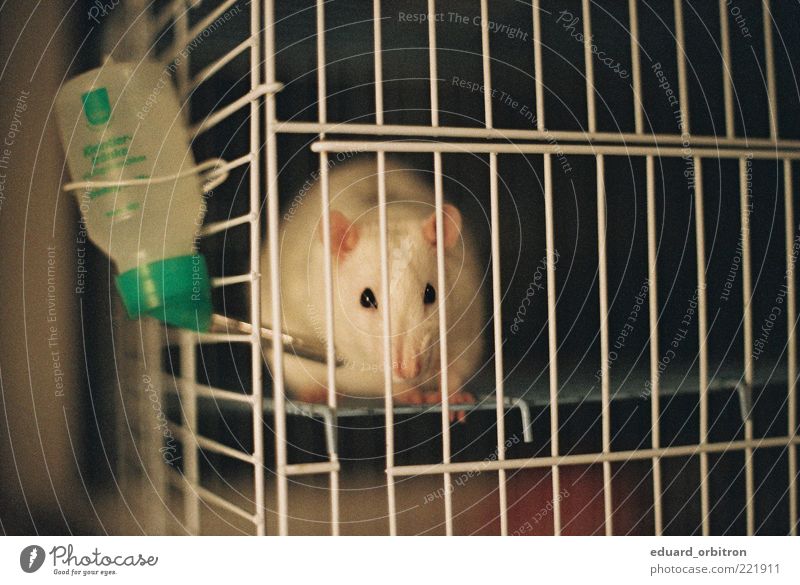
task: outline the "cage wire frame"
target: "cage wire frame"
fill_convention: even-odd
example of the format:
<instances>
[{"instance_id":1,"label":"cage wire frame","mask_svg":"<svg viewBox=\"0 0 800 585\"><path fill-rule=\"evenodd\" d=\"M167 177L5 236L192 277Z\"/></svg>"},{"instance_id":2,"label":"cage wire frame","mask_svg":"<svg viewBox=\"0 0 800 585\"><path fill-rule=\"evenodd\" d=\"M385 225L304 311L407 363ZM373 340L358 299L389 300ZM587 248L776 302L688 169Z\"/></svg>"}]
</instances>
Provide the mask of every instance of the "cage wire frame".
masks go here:
<instances>
[{"instance_id":1,"label":"cage wire frame","mask_svg":"<svg viewBox=\"0 0 800 585\"><path fill-rule=\"evenodd\" d=\"M288 478L323 473L330 478L330 533L340 534L339 465L335 437L336 417L359 414L337 409L330 229L329 155L354 151L374 153L377 158L382 297L386 482L389 534L398 534L396 478L440 474L443 484L446 535L453 535L452 473L497 471L501 535L509 534L506 471L549 467L554 495L560 492L560 467L602 463L605 534L613 535L612 464L636 460L651 461L654 533L664 532L661 461L671 457L699 457L702 535L710 535L709 454L744 452L747 535L756 534L753 456L762 447L788 450L788 490L790 535L797 535L797 360L793 161L800 159L800 141L780 138L777 112L773 20L769 0L761 0L770 131L770 138L740 137L735 132L730 37L726 0L719 0L725 124L725 136L691 134L682 0L673 0L679 98L684 134L645 134L637 0L628 0L634 117L634 133L597 131L592 36L592 1L581 0L588 131L545 130L545 85L539 0L532 0L533 76L535 80L536 129L496 129L492 119L488 0L480 0L485 122L482 128L440 126L437 78L436 1L428 0L430 126L385 124L380 0L373 0L375 124L327 121L325 0L316 0L317 122L283 121L276 117L276 95L283 85L276 79L275 0L250 0L250 35L245 41L190 78L186 67L176 69L177 86L183 100L240 54L250 54L250 92L193 126L195 136L210 131L238 110L249 107L249 153L226 167L249 166L249 213L203 226L203 237L249 223L249 273L213 279L213 287L249 283L251 322L261 322L260 219L262 200L261 164L265 169L267 225L274 332L282 330L278 243L279 205L277 138L282 132L318 135L311 148L319 157L325 258L328 404L303 408L286 400L283 375L283 345L274 342L273 399L263 393L262 341L256 328L250 335L179 332L181 374L176 378L163 374L160 390L178 392L183 421L169 426L183 446L184 472L156 463L155 481L179 487L184 497L183 526L189 534L201 534L200 506L225 510L251 523L259 536L267 533L263 426L265 410L274 412L275 456L275 508L279 535L289 534ZM438 288L444 289L442 154L449 153L489 155L493 338L495 366L496 461L452 462L449 413L464 406L450 405L447 391L441 394L442 463L397 466L394 447L394 415L392 392L388 256L385 167L385 153L429 153L433 156L437 243ZM550 455L508 460L505 450L505 412L519 407L529 441L530 415L526 403L505 398L502 342L498 162L498 154L536 154L544 159L544 180L549 368ZM558 152L595 157L596 166L601 367L602 451L582 454L562 454L559 448L559 387L552 156ZM611 449L608 275L605 160L614 157L645 157L646 180L649 346L651 447L617 452ZM697 269L699 358L699 443L688 445L660 445L659 324L655 159L685 156L685 141L692 145ZM709 373L702 165L704 159L738 160L741 216L744 363L739 391L744 421L744 439L725 442L709 441ZM746 160L750 158L782 162L785 217L787 352L787 431L782 437L754 438L750 409L754 370L750 228L747 210ZM252 393L247 395L198 384L195 350L199 343L249 343L252 361ZM253 450L250 454L201 435L198 430L198 398L247 404L252 410ZM200 485L201 449L245 462L254 468L253 510L248 510ZM326 427L328 461L292 465L287 458L287 414L322 417ZM225 0L190 28L188 12L204 1L174 0L155 19L154 31L174 26L174 44L165 54L164 65L238 0ZM442 386L448 387L446 295L438 295ZM143 329L144 353L157 363L164 340L152 326ZM552 498L554 535L562 532L560 499ZM328 134L361 135L359 140L330 140ZM411 141L395 142L392 137L413 137ZM122 365L134 358L124 352ZM155 525L165 527L163 517Z\"/></svg>"}]
</instances>

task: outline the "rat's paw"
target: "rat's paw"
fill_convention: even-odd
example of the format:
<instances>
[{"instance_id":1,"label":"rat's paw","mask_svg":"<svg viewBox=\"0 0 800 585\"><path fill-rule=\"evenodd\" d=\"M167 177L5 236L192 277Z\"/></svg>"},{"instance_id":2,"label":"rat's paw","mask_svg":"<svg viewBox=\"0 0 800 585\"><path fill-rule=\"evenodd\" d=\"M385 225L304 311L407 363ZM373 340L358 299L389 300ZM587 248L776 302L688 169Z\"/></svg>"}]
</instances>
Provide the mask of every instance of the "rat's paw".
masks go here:
<instances>
[{"instance_id":1,"label":"rat's paw","mask_svg":"<svg viewBox=\"0 0 800 585\"><path fill-rule=\"evenodd\" d=\"M472 394L464 390L459 389L457 390L452 390L448 393L449 403L451 407L455 405L476 404L476 399ZM450 410L450 422L458 421L462 423L466 421L467 414L467 410ZM437 404L442 402L442 396L441 389L428 394L429 404Z\"/></svg>"}]
</instances>

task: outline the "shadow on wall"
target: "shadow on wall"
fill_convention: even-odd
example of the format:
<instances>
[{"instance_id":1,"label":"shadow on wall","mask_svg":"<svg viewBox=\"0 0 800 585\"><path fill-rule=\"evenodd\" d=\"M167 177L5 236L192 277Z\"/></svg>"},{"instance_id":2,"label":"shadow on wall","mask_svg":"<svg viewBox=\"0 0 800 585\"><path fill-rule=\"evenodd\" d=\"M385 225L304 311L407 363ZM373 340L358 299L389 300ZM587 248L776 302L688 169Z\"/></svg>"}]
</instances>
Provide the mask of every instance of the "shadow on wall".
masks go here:
<instances>
[{"instance_id":1,"label":"shadow on wall","mask_svg":"<svg viewBox=\"0 0 800 585\"><path fill-rule=\"evenodd\" d=\"M4 276L2 288L3 307L0 322L0 501L0 531L10 534L90 532L94 530L86 486L82 487L80 467L90 450L86 433L90 420L85 413L88 403L83 348L92 349L91 340L82 345L81 306L84 313L103 314L91 296L76 294L78 275L77 209L72 200L61 192L63 157L51 103L69 68L82 66L82 54L73 60L73 47L78 46L76 32L84 28L85 12L59 0L39 5L21 0L11 0L3 5L3 23L0 35L0 62L7 64L0 74L0 225L0 271Z\"/></svg>"}]
</instances>

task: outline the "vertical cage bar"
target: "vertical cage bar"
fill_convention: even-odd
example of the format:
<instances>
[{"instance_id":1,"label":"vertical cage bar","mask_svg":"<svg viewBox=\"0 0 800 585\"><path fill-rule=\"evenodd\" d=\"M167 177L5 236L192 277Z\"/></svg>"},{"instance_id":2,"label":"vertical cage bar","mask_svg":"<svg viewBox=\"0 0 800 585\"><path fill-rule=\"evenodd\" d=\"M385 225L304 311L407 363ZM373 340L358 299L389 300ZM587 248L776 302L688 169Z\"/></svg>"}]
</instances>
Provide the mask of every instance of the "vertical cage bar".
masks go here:
<instances>
[{"instance_id":1,"label":"vertical cage bar","mask_svg":"<svg viewBox=\"0 0 800 585\"><path fill-rule=\"evenodd\" d=\"M323 243L325 259L324 273L325 289L327 373L327 403L332 415L324 423L335 427L328 429L328 436L334 437L334 442L329 442L329 460L333 463L338 461L335 430L337 403L335 381L336 358L334 344L334 311L330 217L329 167L328 152L320 152L320 175L322 198ZM317 95L319 123L327 123L327 95L325 33L325 12L323 0L318 0L316 6L317 41ZM329 472L331 533L335 536L339 535L339 472L335 469ZM324 139L324 133L320 133L320 140Z\"/></svg>"},{"instance_id":2,"label":"vertical cage bar","mask_svg":"<svg viewBox=\"0 0 800 585\"><path fill-rule=\"evenodd\" d=\"M260 105L257 99L250 103L250 113L249 126L251 163L249 169L250 215L250 273L258 276L251 280L250 289L251 312L250 317L251 323L261 323L261 285L260 266L261 244L260 224L261 196L261 174L259 154L261 148L260 125ZM264 535L266 531L265 510L263 417L263 357L261 337L255 327L251 337L251 368L253 401L252 405L255 525L257 535ZM261 82L261 48L260 44L261 22L261 0L251 0L250 11L250 35L252 42L250 48L251 92L257 89Z\"/></svg>"},{"instance_id":3,"label":"vertical cage bar","mask_svg":"<svg viewBox=\"0 0 800 585\"><path fill-rule=\"evenodd\" d=\"M435 0L428 0L427 8L428 10L428 27L429 49L430 100L431 116L431 125L435 127L439 126L438 98L437 63L437 57L436 30L435 26L436 18L436 13Z\"/></svg>"},{"instance_id":4,"label":"vertical cage bar","mask_svg":"<svg viewBox=\"0 0 800 585\"><path fill-rule=\"evenodd\" d=\"M267 93L265 97L265 128L267 172L267 221L272 313L273 388L276 462L276 484L278 523L279 535L288 535L288 479L286 471L287 461L285 388L284 383L283 360L284 348L279 334L283 329L281 307L279 250L279 203L277 154L276 115L275 94ZM264 0L265 61L266 83L275 84L275 59L274 0Z\"/></svg>"},{"instance_id":5,"label":"vertical cage bar","mask_svg":"<svg viewBox=\"0 0 800 585\"><path fill-rule=\"evenodd\" d=\"M497 443L497 458L502 461L506 459L505 442L504 379L502 325L502 297L500 263L500 238L498 176L498 161L496 153L490 153L490 194L492 277L492 292L494 343ZM488 0L481 0L482 51L483 73L485 90L484 95L485 123L486 128L492 128L493 124L491 99L492 89L490 58ZM506 470L502 469L498 471L498 492L500 515L500 532L503 537L508 534L507 481Z\"/></svg>"},{"instance_id":6,"label":"vertical cage bar","mask_svg":"<svg viewBox=\"0 0 800 585\"><path fill-rule=\"evenodd\" d=\"M795 231L794 220L792 161L786 158L783 163L784 179L786 250L787 312L788 358L788 425L787 436L793 438L797 433L797 398L796 394L797 380L797 339L796 286L795 279L796 257L794 250L794 235ZM797 479L797 447L792 443L789 447L789 500L790 534L796 537L798 520Z\"/></svg>"},{"instance_id":7,"label":"vertical cage bar","mask_svg":"<svg viewBox=\"0 0 800 585\"><path fill-rule=\"evenodd\" d=\"M646 159L648 259L649 324L650 348L651 436L651 448L660 449L660 378L658 370L659 356L658 299L657 268L657 242L656 227L657 211L655 199L655 158L649 155ZM661 535L663 530L662 490L661 471L661 459L654 456L652 460L653 478L654 525L656 537Z\"/></svg>"},{"instance_id":8,"label":"vertical cage bar","mask_svg":"<svg viewBox=\"0 0 800 585\"><path fill-rule=\"evenodd\" d=\"M632 70L634 98L633 100L634 110L635 132L640 135L644 130L643 100L641 78L641 59L639 41L638 0L628 0L629 20L629 26L631 37L631 48Z\"/></svg>"},{"instance_id":9,"label":"vertical cage bar","mask_svg":"<svg viewBox=\"0 0 800 585\"><path fill-rule=\"evenodd\" d=\"M191 8L191 3L187 0L174 4L174 17L175 21L173 26L175 33L175 46L180 47L184 47L188 44L189 23L188 19ZM182 67L177 67L175 73L175 78L179 96L185 96L189 81L189 63L184 63ZM189 111L188 108L184 108L184 114L188 122Z\"/></svg>"},{"instance_id":10,"label":"vertical cage bar","mask_svg":"<svg viewBox=\"0 0 800 585\"><path fill-rule=\"evenodd\" d=\"M687 67L686 62L685 39L682 0L674 0L674 9L676 40L676 47L677 63L679 83L679 92L681 119L681 133L687 136L690 132L690 122L688 92Z\"/></svg>"},{"instance_id":11,"label":"vertical cage bar","mask_svg":"<svg viewBox=\"0 0 800 585\"><path fill-rule=\"evenodd\" d=\"M749 189L746 159L739 159L740 207L740 211L742 250L742 283L743 305L744 359L744 379L745 387L744 391L750 398L752 390L754 369L753 357L752 290L750 243L750 222ZM753 438L753 425L749 410L749 400L744 425L744 435L748 445L745 451L746 515L747 535L753 535L755 528L754 505L754 487L753 448L749 446Z\"/></svg>"},{"instance_id":12,"label":"vertical cage bar","mask_svg":"<svg viewBox=\"0 0 800 585\"><path fill-rule=\"evenodd\" d=\"M559 446L558 433L559 429L558 406L558 384L557 353L558 349L556 323L556 299L555 266L556 262L555 247L552 172L551 155L544 153L545 203L547 273L548 319L549 367L550 405L550 428L551 456L555 457L559 456ZM554 528L554 535L560 535L561 529L561 522L560 501L558 497L560 490L560 467L556 464L551 467L552 481L552 493Z\"/></svg>"},{"instance_id":13,"label":"vertical cage bar","mask_svg":"<svg viewBox=\"0 0 800 585\"><path fill-rule=\"evenodd\" d=\"M195 351L196 347L195 342L197 334L188 330L181 330L179 334L181 377L185 382L181 388L181 406L183 414L183 421L182 425L186 430L183 441L184 471L185 478L189 485L187 489L183 490L184 498L185 525L188 532L192 535L200 535L200 500L197 489L200 483L199 472L199 453L197 443L192 440L197 431L196 357Z\"/></svg>"},{"instance_id":14,"label":"vertical cage bar","mask_svg":"<svg viewBox=\"0 0 800 585\"><path fill-rule=\"evenodd\" d=\"M442 155L437 151L434 155L434 168L436 215L438 287L442 294L438 295L441 373L440 378L442 404L441 420L442 424L442 439L443 461L446 465L451 459L451 451L448 360L447 347L447 330L445 304L445 286L443 232L444 227L442 181ZM439 125L437 46L435 22L435 0L428 0L428 21L431 125L435 127ZM445 472L443 476L445 507L445 529L448 536L453 535L452 480L451 472Z\"/></svg>"},{"instance_id":15,"label":"vertical cage bar","mask_svg":"<svg viewBox=\"0 0 800 585\"><path fill-rule=\"evenodd\" d=\"M586 75L586 91L587 107L588 125L589 133L596 133L596 115L595 92L594 71L592 55L592 32L591 21L590 0L582 0L583 27L584 47L584 56Z\"/></svg>"},{"instance_id":16,"label":"vertical cage bar","mask_svg":"<svg viewBox=\"0 0 800 585\"><path fill-rule=\"evenodd\" d=\"M607 239L605 174L604 155L596 155L597 206L597 226L599 273L600 333L601 349L601 392L602 414L602 447L604 455L611 452L610 389L609 332L608 320L609 316L607 268ZM613 535L613 502L611 465L610 461L603 461L603 489L604 501L605 533L609 536Z\"/></svg>"},{"instance_id":17,"label":"vertical cage bar","mask_svg":"<svg viewBox=\"0 0 800 585\"><path fill-rule=\"evenodd\" d=\"M183 329L179 334L181 377L186 380L181 393L181 400L184 419L183 426L190 430L193 437L197 427L197 413L195 335ZM199 484L199 454L197 444L185 438L183 444L185 464L184 471L186 479L190 485L190 489L184 490L185 525L191 535L200 535L200 500L197 488ZM189 23L188 19L191 6L188 2L175 4L175 22L174 26L177 46L185 46L188 40ZM189 64L185 63L182 67L178 67L174 73L179 95L185 95L185 90L188 85ZM186 116L189 108L185 108Z\"/></svg>"},{"instance_id":18,"label":"vertical cage bar","mask_svg":"<svg viewBox=\"0 0 800 585\"><path fill-rule=\"evenodd\" d=\"M706 282L705 265L706 261L705 246L702 163L700 157L693 157L695 187L694 191L696 243L698 327L699 345L700 444L705 445L708 441L708 331L706 301ZM708 453L704 451L699 454L700 463L701 511L702 532L705 537L710 535L708 465Z\"/></svg>"},{"instance_id":19,"label":"vertical cage bar","mask_svg":"<svg viewBox=\"0 0 800 585\"><path fill-rule=\"evenodd\" d=\"M386 491L389 509L389 534L393 536L397 535L397 499L395 489L394 476L391 472L394 468L394 411L392 407L392 335L391 314L389 310L391 300L389 293L389 239L388 235L389 225L386 215L386 155L382 152L378 152L378 218L380 229L381 263L381 298L383 322L383 381L385 389L384 399L386 428Z\"/></svg>"},{"instance_id":20,"label":"vertical cage bar","mask_svg":"<svg viewBox=\"0 0 800 585\"><path fill-rule=\"evenodd\" d=\"M337 405L335 379L336 359L334 343L334 304L331 237L330 213L329 168L328 152L320 152L320 180L321 184L323 249L325 258L324 267L326 330L326 359L328 392L327 403L332 416L326 420L326 424L335 425ZM339 497L338 490L339 480L338 471L334 470L329 473L331 506L331 531L334 536L339 535ZM333 464L338 460L335 444L330 443L328 457ZM327 435L336 438L335 428L330 428Z\"/></svg>"},{"instance_id":21,"label":"vertical cage bar","mask_svg":"<svg viewBox=\"0 0 800 585\"><path fill-rule=\"evenodd\" d=\"M383 323L384 336L383 341L384 381L385 389L385 422L387 501L391 536L397 534L395 480L392 471L394 467L394 419L392 393L391 355L389 296L387 221L385 212L386 198L385 169L385 153L377 152L378 189L380 224L381 279L382 283ZM384 110L382 78L381 0L374 0L373 5L375 97L376 103L376 122L381 126L384 122Z\"/></svg>"},{"instance_id":22,"label":"vertical cage bar","mask_svg":"<svg viewBox=\"0 0 800 585\"><path fill-rule=\"evenodd\" d=\"M540 12L540 0L533 0L532 8L533 18L534 58L535 76L536 116L537 130L544 131L545 127L544 90L542 48L542 32Z\"/></svg>"},{"instance_id":23,"label":"vertical cage bar","mask_svg":"<svg viewBox=\"0 0 800 585\"><path fill-rule=\"evenodd\" d=\"M316 5L316 42L317 62L318 102L318 112L319 122L323 124L327 122L326 80L325 43L325 21L324 0L317 0Z\"/></svg>"},{"instance_id":24,"label":"vertical cage bar","mask_svg":"<svg viewBox=\"0 0 800 585\"><path fill-rule=\"evenodd\" d=\"M442 402L441 422L442 426L442 440L443 462L448 465L451 461L451 444L449 398L449 359L448 355L446 305L446 281L444 251L444 228L442 170L442 160L441 153L435 153L434 158L436 233L437 274L437 287L440 292L437 296L438 300L441 373L440 379ZM445 506L445 521L446 533L449 537L453 534L452 481L451 472L444 472Z\"/></svg>"},{"instance_id":25,"label":"vertical cage bar","mask_svg":"<svg viewBox=\"0 0 800 585\"><path fill-rule=\"evenodd\" d=\"M490 153L490 170L491 178L490 193L491 215L492 285L492 295L494 338L497 441L497 458L501 461L506 460L505 437L505 410L503 347L502 324L502 298L500 252L500 230L498 180L498 162L496 153ZM501 535L506 536L508 532L508 511L506 478L506 469L500 469L498 473L498 487L501 527Z\"/></svg>"},{"instance_id":26,"label":"vertical cage bar","mask_svg":"<svg viewBox=\"0 0 800 585\"><path fill-rule=\"evenodd\" d=\"M154 486L161 505L150 505L150 521L148 525L155 535L167 535L168 521L169 517L176 517L171 513L166 513L170 473L162 456L163 438L161 434L153 435L149 429L144 429L144 423L152 413L152 402L142 396L138 403L148 411L140 408L137 433L144 431L152 442L151 457L146 457L146 463L152 470ZM141 339L143 369L145 373L154 372L151 376L160 404L164 404L165 386L164 377L161 371L163 329L161 325L151 318L139 322ZM125 457L123 452L118 468L130 468L132 463L130 457ZM121 445L130 440L129 422L123 419L122 424L126 434ZM132 379L141 373L130 364L125 367ZM128 481L122 487L128 487L132 484Z\"/></svg>"},{"instance_id":27,"label":"vertical cage bar","mask_svg":"<svg viewBox=\"0 0 800 585\"><path fill-rule=\"evenodd\" d=\"M481 0L481 21L482 43L482 61L484 84L485 89L484 94L485 128L493 128L493 122L491 96L492 95L489 36L489 25L488 0Z\"/></svg>"},{"instance_id":28,"label":"vertical cage bar","mask_svg":"<svg viewBox=\"0 0 800 585\"><path fill-rule=\"evenodd\" d=\"M385 154L378 151L377 156L379 219L381 264L381 297L383 325L383 366L385 390L385 416L386 438L387 491L390 532L393 536L397 534L397 520L396 493L394 476L392 472L395 466L393 393L392 384L391 333L389 278L388 227L386 208Z\"/></svg>"},{"instance_id":29,"label":"vertical cage bar","mask_svg":"<svg viewBox=\"0 0 800 585\"><path fill-rule=\"evenodd\" d=\"M773 140L777 140L778 136L778 107L776 89L775 64L771 8L770 0L762 0L762 15L766 65L767 71L768 103L769 109L770 135Z\"/></svg>"},{"instance_id":30,"label":"vertical cage bar","mask_svg":"<svg viewBox=\"0 0 800 585\"><path fill-rule=\"evenodd\" d=\"M730 138L734 137L735 133L734 111L732 77L730 46L730 37L728 11L728 0L719 0L720 26L720 30L723 70L722 73L724 92L725 124L726 128L726 136Z\"/></svg>"},{"instance_id":31,"label":"vertical cage bar","mask_svg":"<svg viewBox=\"0 0 800 585\"><path fill-rule=\"evenodd\" d=\"M382 41L381 18L381 0L373 0L373 21L374 43L374 75L375 81L376 125L384 125L384 107L382 77Z\"/></svg>"}]
</instances>

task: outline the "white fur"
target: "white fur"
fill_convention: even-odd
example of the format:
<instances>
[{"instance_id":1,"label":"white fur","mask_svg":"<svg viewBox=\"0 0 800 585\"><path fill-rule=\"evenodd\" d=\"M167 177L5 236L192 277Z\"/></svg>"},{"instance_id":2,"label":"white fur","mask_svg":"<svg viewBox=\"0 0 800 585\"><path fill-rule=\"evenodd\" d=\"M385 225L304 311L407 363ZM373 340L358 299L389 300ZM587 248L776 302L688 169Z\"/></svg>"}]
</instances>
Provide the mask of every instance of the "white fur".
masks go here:
<instances>
[{"instance_id":1,"label":"white fur","mask_svg":"<svg viewBox=\"0 0 800 585\"><path fill-rule=\"evenodd\" d=\"M382 325L383 319L378 218L376 165L373 160L341 164L330 171L331 209L343 213L356 227L359 239L355 248L342 258L333 256L335 348L344 365L336 369L336 389L339 394L358 397L376 397L384 394ZM440 366L438 300L443 291L437 289L436 248L423 237L422 225L435 211L433 189L418 175L387 159L386 172L392 341L392 360L420 360L422 373L412 381L394 376L394 395L415 387L434 390L438 388ZM283 217L280 233L280 270L284 328L292 334L325 342L324 250L321 236L321 189L318 183ZM463 228L457 242L445 251L450 392L456 390L479 367L483 346L480 333L485 323L485 310L480 288L481 276L470 231ZM286 353L284 374L289 391L328 387L326 366ZM262 311L264 323L271 323L271 303L268 253L262 252ZM364 309L359 302L362 290L372 288L378 301L378 309ZM426 306L422 299L427 282L436 288L437 302Z\"/></svg>"}]
</instances>

